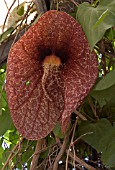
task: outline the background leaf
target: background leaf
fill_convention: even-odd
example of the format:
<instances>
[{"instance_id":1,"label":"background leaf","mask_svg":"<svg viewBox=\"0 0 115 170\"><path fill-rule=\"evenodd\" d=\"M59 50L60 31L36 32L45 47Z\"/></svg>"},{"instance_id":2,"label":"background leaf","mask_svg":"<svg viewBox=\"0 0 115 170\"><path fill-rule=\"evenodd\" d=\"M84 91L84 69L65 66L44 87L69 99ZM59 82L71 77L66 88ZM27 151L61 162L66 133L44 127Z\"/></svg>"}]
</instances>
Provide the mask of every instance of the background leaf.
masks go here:
<instances>
[{"instance_id":1,"label":"background leaf","mask_svg":"<svg viewBox=\"0 0 115 170\"><path fill-rule=\"evenodd\" d=\"M101 159L104 165L108 168L115 166L115 134L115 126L112 126L110 122L106 119L101 119L96 123L92 123L88 121L85 122L80 125L78 131L79 136L80 136L87 133L92 131L94 133L86 135L82 137L82 140L89 144L90 145L99 152L102 152Z\"/></svg>"},{"instance_id":2,"label":"background leaf","mask_svg":"<svg viewBox=\"0 0 115 170\"><path fill-rule=\"evenodd\" d=\"M1 116L0 114L0 136L1 136L11 127L12 121L9 110L7 107L4 112L4 109Z\"/></svg>"},{"instance_id":3,"label":"background leaf","mask_svg":"<svg viewBox=\"0 0 115 170\"><path fill-rule=\"evenodd\" d=\"M22 16L24 13L24 6L22 6L18 8L17 14L20 16Z\"/></svg>"},{"instance_id":4,"label":"background leaf","mask_svg":"<svg viewBox=\"0 0 115 170\"><path fill-rule=\"evenodd\" d=\"M109 128L111 128L111 123L106 119L100 119L99 121L95 123L91 123L90 121L85 121L82 123L81 124L78 129L78 135L80 136L86 134L86 135L82 137L82 140L89 144L90 145L98 151L102 151L100 149L99 142L100 144L100 139L106 134ZM93 132L92 134L88 134L89 132Z\"/></svg>"},{"instance_id":5,"label":"background leaf","mask_svg":"<svg viewBox=\"0 0 115 170\"><path fill-rule=\"evenodd\" d=\"M8 37L14 30L13 26L12 28L11 26L10 28L5 31L5 32L0 35L0 43L2 43L2 41L3 41L8 38Z\"/></svg>"},{"instance_id":6,"label":"background leaf","mask_svg":"<svg viewBox=\"0 0 115 170\"><path fill-rule=\"evenodd\" d=\"M92 7L89 3L85 2L80 5L79 5L78 9L77 14L78 19L85 33L89 43L91 51L93 50L93 48L98 41L102 38L106 31L108 29L115 25L115 10L114 5L115 7L115 1L101 0L101 1L97 7L96 8ZM101 17L102 15L103 17L103 13L107 11L108 9L107 15L101 19L101 20L95 28L94 27Z\"/></svg>"},{"instance_id":7,"label":"background leaf","mask_svg":"<svg viewBox=\"0 0 115 170\"><path fill-rule=\"evenodd\" d=\"M115 158L114 160L115 156L115 126L112 127L107 130L105 135L101 138L99 143L99 147L102 152L102 154L101 159L104 165L108 168L115 166Z\"/></svg>"},{"instance_id":8,"label":"background leaf","mask_svg":"<svg viewBox=\"0 0 115 170\"><path fill-rule=\"evenodd\" d=\"M54 135L59 138L62 139L63 137L61 129L60 124L58 121L54 129L53 130Z\"/></svg>"},{"instance_id":9,"label":"background leaf","mask_svg":"<svg viewBox=\"0 0 115 170\"><path fill-rule=\"evenodd\" d=\"M100 23L101 25L101 23L105 18L108 14L109 10L107 8L107 10L103 12L99 18L96 23L93 27L95 29Z\"/></svg>"},{"instance_id":10,"label":"background leaf","mask_svg":"<svg viewBox=\"0 0 115 170\"><path fill-rule=\"evenodd\" d=\"M95 87L95 91L98 90L96 91L100 90L104 90L114 85L115 85L115 69L110 72L97 83Z\"/></svg>"},{"instance_id":11,"label":"background leaf","mask_svg":"<svg viewBox=\"0 0 115 170\"><path fill-rule=\"evenodd\" d=\"M109 106L115 106L115 85L113 86L111 86L111 87L104 90L94 90L96 89L92 90L91 95L91 96L97 100L100 106L101 107L102 107L109 104Z\"/></svg>"}]
</instances>

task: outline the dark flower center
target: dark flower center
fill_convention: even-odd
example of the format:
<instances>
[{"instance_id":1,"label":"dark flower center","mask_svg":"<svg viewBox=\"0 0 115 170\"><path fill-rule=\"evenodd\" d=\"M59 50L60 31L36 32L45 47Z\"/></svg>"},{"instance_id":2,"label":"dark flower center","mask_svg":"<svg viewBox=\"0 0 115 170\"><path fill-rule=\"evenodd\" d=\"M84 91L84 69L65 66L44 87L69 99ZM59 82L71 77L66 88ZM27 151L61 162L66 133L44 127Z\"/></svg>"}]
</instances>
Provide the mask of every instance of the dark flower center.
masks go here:
<instances>
[{"instance_id":1,"label":"dark flower center","mask_svg":"<svg viewBox=\"0 0 115 170\"><path fill-rule=\"evenodd\" d=\"M45 59L47 57L45 56L50 56L54 54L56 57L57 55L58 59L59 57L62 64L66 63L66 62L68 58L68 54L67 49L65 50L66 49L61 49L53 50L49 48L43 48L45 49L41 49L40 52L40 59L42 63Z\"/></svg>"}]
</instances>

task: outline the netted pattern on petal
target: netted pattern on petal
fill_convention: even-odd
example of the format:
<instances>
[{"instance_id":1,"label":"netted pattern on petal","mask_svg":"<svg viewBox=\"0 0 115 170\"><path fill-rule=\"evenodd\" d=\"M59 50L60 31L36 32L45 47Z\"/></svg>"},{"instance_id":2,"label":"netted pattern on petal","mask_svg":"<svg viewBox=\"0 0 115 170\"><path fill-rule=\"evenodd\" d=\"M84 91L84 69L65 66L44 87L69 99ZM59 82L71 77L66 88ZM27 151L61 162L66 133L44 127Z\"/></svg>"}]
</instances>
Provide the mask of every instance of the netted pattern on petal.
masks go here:
<instances>
[{"instance_id":1,"label":"netted pattern on petal","mask_svg":"<svg viewBox=\"0 0 115 170\"><path fill-rule=\"evenodd\" d=\"M29 29L22 37L11 49L8 59L7 67L6 84L6 90L8 102L10 109L12 118L15 125L20 134L22 134L25 138L33 140L37 140L46 136L51 132L55 125L58 120L62 119L62 126L64 130L67 126L69 121L70 115L73 110L80 105L84 98L89 92L95 82L97 75L97 62L95 54L90 57L89 47L84 34L78 22L66 13L53 10L47 12L39 18L38 22ZM46 56L52 55L52 54L60 58L61 62L61 66L57 67L49 68L47 77L44 73L45 69L43 65L44 60Z\"/></svg>"},{"instance_id":2,"label":"netted pattern on petal","mask_svg":"<svg viewBox=\"0 0 115 170\"><path fill-rule=\"evenodd\" d=\"M15 48L13 48L9 56L9 59L7 67L7 85L6 83L7 96L10 108L13 121L20 134L22 134L25 138L37 140L37 139L45 137L47 134L51 132L64 109L64 96L63 91L64 91L60 76L61 72L61 70L57 71L57 69L55 72L55 69L48 74L46 85L46 89L48 92L48 94L53 101L49 101L47 97L45 95L42 88L41 81L42 74L43 70L44 69L39 66L39 62L31 58L25 53L24 52L23 47L20 42L15 46L20 48L19 49ZM20 57L21 54L21 59Z\"/></svg>"},{"instance_id":3,"label":"netted pattern on petal","mask_svg":"<svg viewBox=\"0 0 115 170\"><path fill-rule=\"evenodd\" d=\"M70 43L68 47L69 53L69 59L66 63L65 69L63 71L63 77L65 85L65 106L64 111L62 117L62 127L63 131L66 131L69 121L71 114L74 110L75 109L81 104L83 100L87 95L90 91L93 86L94 85L97 78L98 70L97 58L95 53L93 52L91 55L88 43L84 34L81 28L78 23L75 23L74 26L74 33Z\"/></svg>"}]
</instances>

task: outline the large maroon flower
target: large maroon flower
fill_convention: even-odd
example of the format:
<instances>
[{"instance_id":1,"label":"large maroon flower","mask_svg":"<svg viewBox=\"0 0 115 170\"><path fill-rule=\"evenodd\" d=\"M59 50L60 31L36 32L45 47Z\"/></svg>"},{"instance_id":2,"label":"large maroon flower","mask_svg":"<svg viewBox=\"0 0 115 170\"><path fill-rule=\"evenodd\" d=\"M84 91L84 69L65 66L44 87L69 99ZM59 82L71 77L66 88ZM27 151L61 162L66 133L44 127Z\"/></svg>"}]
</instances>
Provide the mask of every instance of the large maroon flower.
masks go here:
<instances>
[{"instance_id":1,"label":"large maroon flower","mask_svg":"<svg viewBox=\"0 0 115 170\"><path fill-rule=\"evenodd\" d=\"M89 48L88 43L85 36L79 23L70 16L64 12L52 10L47 12L41 16L37 23L28 30L24 35L11 49L8 59L7 65L6 88L7 97L13 121L17 129L25 138L33 140L37 140L46 136L51 132L55 125L58 120L61 120L62 128L64 131L68 124L70 118L71 112L79 106L94 84L96 80L97 74L97 62L96 55L93 53L91 56Z\"/></svg>"}]
</instances>

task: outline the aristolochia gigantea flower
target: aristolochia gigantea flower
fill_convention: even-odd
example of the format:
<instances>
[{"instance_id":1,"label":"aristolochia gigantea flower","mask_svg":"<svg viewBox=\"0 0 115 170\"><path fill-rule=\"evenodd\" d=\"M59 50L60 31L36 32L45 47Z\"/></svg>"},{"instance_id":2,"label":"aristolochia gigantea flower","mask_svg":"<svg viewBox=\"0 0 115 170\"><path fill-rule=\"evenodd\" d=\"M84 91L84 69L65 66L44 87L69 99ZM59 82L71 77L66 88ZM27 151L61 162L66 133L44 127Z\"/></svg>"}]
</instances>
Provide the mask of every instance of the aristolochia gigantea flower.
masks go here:
<instances>
[{"instance_id":1,"label":"aristolochia gigantea flower","mask_svg":"<svg viewBox=\"0 0 115 170\"><path fill-rule=\"evenodd\" d=\"M47 12L39 18L38 22L29 29L11 49L8 59L7 65L6 88L7 97L10 110L11 114L14 124L21 135L26 138L32 140L37 140L46 136L51 132L55 125L57 121L60 121L64 132L67 128L72 111L80 105L84 98L89 92L96 80L97 76L97 62L96 55L93 53L91 56L89 48L88 43L85 36L79 23L66 13L53 10Z\"/></svg>"}]
</instances>

